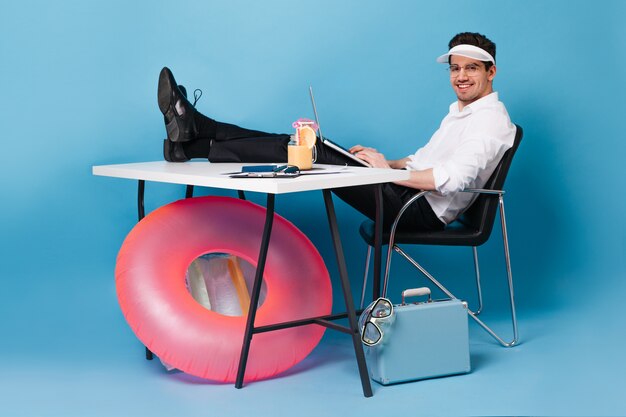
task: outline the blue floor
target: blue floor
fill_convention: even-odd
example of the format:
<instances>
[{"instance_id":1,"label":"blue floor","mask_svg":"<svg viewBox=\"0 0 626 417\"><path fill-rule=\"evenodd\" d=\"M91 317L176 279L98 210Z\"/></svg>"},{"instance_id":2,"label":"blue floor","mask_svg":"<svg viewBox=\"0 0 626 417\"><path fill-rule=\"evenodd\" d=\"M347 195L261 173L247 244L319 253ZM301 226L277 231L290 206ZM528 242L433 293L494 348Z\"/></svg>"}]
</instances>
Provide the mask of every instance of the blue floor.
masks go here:
<instances>
[{"instance_id":1,"label":"blue floor","mask_svg":"<svg viewBox=\"0 0 626 417\"><path fill-rule=\"evenodd\" d=\"M374 398L363 398L350 340L342 334L327 331L320 345L301 363L274 379L251 383L239 391L231 385L216 384L179 373L165 371L158 361L143 360L143 349L126 324L117 304L111 270L87 276L78 271L68 271L66 276L57 280L40 280L17 298L4 294L1 307L3 341L0 351L3 360L0 373L0 414L8 416L205 416L209 415L240 416L258 415L289 416L353 415L373 412L379 415L404 412L408 415L439 416L549 416L626 415L626 362L623 358L626 332L617 306L609 302L580 303L574 299L570 305L552 309L532 310L521 308L519 314L522 344L512 349L501 348L474 324L470 324L472 370L470 374L385 387L374 383ZM488 312L498 328L508 333L507 321Z\"/></svg>"}]
</instances>

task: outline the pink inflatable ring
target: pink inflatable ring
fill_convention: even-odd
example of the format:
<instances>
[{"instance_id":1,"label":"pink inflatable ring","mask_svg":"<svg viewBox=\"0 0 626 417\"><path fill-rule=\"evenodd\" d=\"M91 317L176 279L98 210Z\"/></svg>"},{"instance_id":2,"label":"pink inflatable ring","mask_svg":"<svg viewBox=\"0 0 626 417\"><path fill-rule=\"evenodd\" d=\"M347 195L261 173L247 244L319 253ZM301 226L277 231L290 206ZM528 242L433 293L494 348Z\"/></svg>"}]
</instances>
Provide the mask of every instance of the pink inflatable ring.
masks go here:
<instances>
[{"instance_id":1,"label":"pink inflatable ring","mask_svg":"<svg viewBox=\"0 0 626 417\"><path fill-rule=\"evenodd\" d=\"M177 201L155 210L136 225L126 238L118 255L116 269L116 288L121 309L130 327L145 346L170 365L192 375L218 381L231 382L235 381L245 326L246 316L228 317L206 309L194 300L186 287L185 274L192 261L205 253L231 253L256 266L265 218L265 208L247 201L226 197L199 197ZM267 292L264 302L257 311L255 326L259 326L330 314L332 305L332 291L328 272L318 251L302 232L281 216L275 215L264 275ZM325 328L316 324L258 334L253 337L244 380L249 381L271 377L291 367L306 357L320 341Z\"/></svg>"}]
</instances>

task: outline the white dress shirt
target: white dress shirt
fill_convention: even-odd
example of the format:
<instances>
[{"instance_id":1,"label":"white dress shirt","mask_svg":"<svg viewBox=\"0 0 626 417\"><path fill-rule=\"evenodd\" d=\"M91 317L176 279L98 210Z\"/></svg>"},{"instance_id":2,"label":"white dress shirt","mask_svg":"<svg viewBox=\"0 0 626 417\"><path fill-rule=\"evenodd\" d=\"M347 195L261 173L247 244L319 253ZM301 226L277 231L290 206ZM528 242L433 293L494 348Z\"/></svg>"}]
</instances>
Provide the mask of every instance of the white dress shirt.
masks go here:
<instances>
[{"instance_id":1,"label":"white dress shirt","mask_svg":"<svg viewBox=\"0 0 626 417\"><path fill-rule=\"evenodd\" d=\"M503 103L498 100L498 93L494 92L464 107L462 111L459 111L458 102L451 104L448 115L443 119L441 125L426 145L410 156L405 168L412 170L423 170L432 168L435 181L436 192L431 192L425 197L439 219L448 224L457 218L468 207L478 195L471 193L458 192L467 188L481 188L488 180L503 155L513 144L516 130Z\"/></svg>"}]
</instances>

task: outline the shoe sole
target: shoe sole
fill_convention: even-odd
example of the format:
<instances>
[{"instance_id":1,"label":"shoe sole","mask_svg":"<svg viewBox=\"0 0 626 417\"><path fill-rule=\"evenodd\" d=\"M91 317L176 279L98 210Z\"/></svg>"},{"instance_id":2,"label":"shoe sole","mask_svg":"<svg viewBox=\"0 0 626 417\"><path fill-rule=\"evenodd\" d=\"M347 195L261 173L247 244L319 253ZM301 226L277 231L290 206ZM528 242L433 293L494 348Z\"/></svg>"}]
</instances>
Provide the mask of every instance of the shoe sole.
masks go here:
<instances>
[{"instance_id":1,"label":"shoe sole","mask_svg":"<svg viewBox=\"0 0 626 417\"><path fill-rule=\"evenodd\" d=\"M162 113L170 122L166 124L166 128L168 139L173 142L182 142L192 140L195 130L195 126L191 120L192 132L184 132L184 122L176 111L172 100L173 90L177 85L172 73L167 67L163 67L159 76L158 89L158 102L159 108Z\"/></svg>"},{"instance_id":2,"label":"shoe sole","mask_svg":"<svg viewBox=\"0 0 626 417\"><path fill-rule=\"evenodd\" d=\"M176 142L180 140L180 130L178 122L178 118L174 110L172 103L172 86L175 85L175 81L171 72L166 66L160 71L158 86L158 102L159 108L166 120L169 118L170 122L166 124L166 130L168 138L171 142ZM170 161L167 157L166 160ZM169 154L169 149L167 153Z\"/></svg>"},{"instance_id":3,"label":"shoe sole","mask_svg":"<svg viewBox=\"0 0 626 417\"><path fill-rule=\"evenodd\" d=\"M175 81L173 75L169 69L165 67L161 71L159 76L158 89L158 104L161 112L165 115L169 109L171 100L172 92L172 85L175 85Z\"/></svg>"}]
</instances>

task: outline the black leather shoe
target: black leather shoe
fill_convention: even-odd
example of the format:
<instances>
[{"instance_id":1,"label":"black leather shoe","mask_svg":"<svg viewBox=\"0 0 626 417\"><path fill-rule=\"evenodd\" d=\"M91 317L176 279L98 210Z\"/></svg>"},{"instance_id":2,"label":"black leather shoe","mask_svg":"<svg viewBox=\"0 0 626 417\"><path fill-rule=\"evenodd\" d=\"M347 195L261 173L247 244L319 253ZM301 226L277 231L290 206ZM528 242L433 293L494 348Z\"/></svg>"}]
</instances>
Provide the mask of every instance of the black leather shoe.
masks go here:
<instances>
[{"instance_id":1,"label":"black leather shoe","mask_svg":"<svg viewBox=\"0 0 626 417\"><path fill-rule=\"evenodd\" d=\"M159 107L165 118L166 127L168 139L173 142L185 142L195 139L197 135L197 129L194 118L195 109L185 96L176 83L172 73L166 66L161 71L158 84L158 101Z\"/></svg>"},{"instance_id":2,"label":"black leather shoe","mask_svg":"<svg viewBox=\"0 0 626 417\"><path fill-rule=\"evenodd\" d=\"M178 87L181 92L186 99L187 97L187 92L186 88L182 85L178 85ZM164 114L164 122L167 127L168 121L168 120L166 116Z\"/></svg>"},{"instance_id":3,"label":"black leather shoe","mask_svg":"<svg viewBox=\"0 0 626 417\"><path fill-rule=\"evenodd\" d=\"M169 162L184 162L190 160L186 156L181 142L173 142L165 138L163 148L164 159ZM184 97L187 98L187 92L186 88L182 85L178 85L178 87ZM165 124L167 125L167 120L164 115Z\"/></svg>"},{"instance_id":4,"label":"black leather shoe","mask_svg":"<svg viewBox=\"0 0 626 417\"><path fill-rule=\"evenodd\" d=\"M164 159L169 162L184 162L189 160L185 154L183 148L182 143L178 142L173 142L165 138L163 148Z\"/></svg>"}]
</instances>

